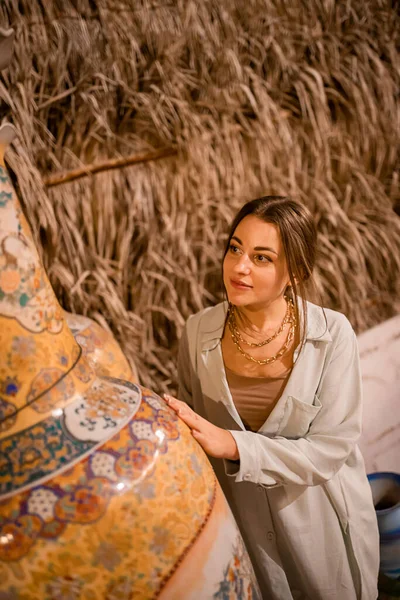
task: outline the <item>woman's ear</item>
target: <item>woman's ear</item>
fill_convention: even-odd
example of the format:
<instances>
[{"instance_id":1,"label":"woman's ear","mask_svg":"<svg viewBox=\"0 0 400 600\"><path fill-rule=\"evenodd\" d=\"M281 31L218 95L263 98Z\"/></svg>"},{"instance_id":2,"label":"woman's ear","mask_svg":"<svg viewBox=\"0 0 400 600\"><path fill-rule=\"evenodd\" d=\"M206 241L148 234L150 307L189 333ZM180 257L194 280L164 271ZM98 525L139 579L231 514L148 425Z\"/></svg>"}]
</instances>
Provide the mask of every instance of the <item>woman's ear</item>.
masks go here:
<instances>
[{"instance_id":1,"label":"woman's ear","mask_svg":"<svg viewBox=\"0 0 400 600\"><path fill-rule=\"evenodd\" d=\"M291 285L290 281L289 281L286 286L285 290L284 295L287 299L289 299L293 300L293 289Z\"/></svg>"}]
</instances>

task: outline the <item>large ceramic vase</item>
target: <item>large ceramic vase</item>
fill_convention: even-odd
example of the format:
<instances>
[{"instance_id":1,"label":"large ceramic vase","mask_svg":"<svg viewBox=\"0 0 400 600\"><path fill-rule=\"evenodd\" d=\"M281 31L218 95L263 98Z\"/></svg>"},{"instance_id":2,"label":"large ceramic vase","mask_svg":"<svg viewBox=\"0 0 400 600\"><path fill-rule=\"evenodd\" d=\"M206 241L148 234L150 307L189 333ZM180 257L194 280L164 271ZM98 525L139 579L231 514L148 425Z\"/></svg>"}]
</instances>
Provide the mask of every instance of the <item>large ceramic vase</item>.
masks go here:
<instances>
[{"instance_id":1,"label":"large ceramic vase","mask_svg":"<svg viewBox=\"0 0 400 600\"><path fill-rule=\"evenodd\" d=\"M380 571L389 578L396 579L400 579L400 474L388 472L379 472L368 475L369 482L372 490L373 499L377 517L380 536Z\"/></svg>"},{"instance_id":2,"label":"large ceramic vase","mask_svg":"<svg viewBox=\"0 0 400 600\"><path fill-rule=\"evenodd\" d=\"M138 375L135 366L131 367L128 362L120 347L111 333L102 328L100 325L90 318L64 311L64 316L67 324L89 362L99 375L110 376L108 375L133 382L138 382Z\"/></svg>"},{"instance_id":3,"label":"large ceramic vase","mask_svg":"<svg viewBox=\"0 0 400 600\"><path fill-rule=\"evenodd\" d=\"M206 456L187 428L157 395L136 383L114 339L111 350L98 330L90 332L90 322L79 322L79 317L65 317L42 268L32 237L4 165L0 159L0 596L2 600L116 600L161 598L172 600L251 599L260 597L252 568L237 527ZM10 139L10 129L0 129L0 152Z\"/></svg>"}]
</instances>

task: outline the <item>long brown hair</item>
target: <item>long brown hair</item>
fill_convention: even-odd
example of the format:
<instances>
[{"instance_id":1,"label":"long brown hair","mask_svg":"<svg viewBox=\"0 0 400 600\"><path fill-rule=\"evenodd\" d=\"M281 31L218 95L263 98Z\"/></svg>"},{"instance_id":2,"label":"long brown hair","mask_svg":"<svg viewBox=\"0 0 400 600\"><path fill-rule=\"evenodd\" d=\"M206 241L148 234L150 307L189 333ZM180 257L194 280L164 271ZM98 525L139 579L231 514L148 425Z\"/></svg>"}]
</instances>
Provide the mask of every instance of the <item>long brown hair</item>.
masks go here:
<instances>
[{"instance_id":1,"label":"long brown hair","mask_svg":"<svg viewBox=\"0 0 400 600\"><path fill-rule=\"evenodd\" d=\"M297 322L300 323L299 298L302 304L301 310L303 318L300 333L300 339L304 342L307 325L307 306L306 302L311 293L315 294L316 289L312 274L315 263L317 250L317 230L311 213L306 206L286 196L265 196L247 202L239 211L232 222L223 256L224 260L229 249L232 237L240 222L247 216L252 215L265 222L273 224L278 228L281 238L287 264L290 281L290 285L285 293L293 299Z\"/></svg>"}]
</instances>

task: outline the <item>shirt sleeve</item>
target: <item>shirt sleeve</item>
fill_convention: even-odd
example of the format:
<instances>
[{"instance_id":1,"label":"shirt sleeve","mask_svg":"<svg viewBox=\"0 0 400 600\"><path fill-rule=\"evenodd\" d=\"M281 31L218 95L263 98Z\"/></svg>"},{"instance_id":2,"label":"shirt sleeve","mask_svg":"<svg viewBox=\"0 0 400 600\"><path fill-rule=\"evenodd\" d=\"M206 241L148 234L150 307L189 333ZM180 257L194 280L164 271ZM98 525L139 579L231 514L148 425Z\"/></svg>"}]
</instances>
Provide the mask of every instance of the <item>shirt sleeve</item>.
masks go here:
<instances>
[{"instance_id":1,"label":"shirt sleeve","mask_svg":"<svg viewBox=\"0 0 400 600\"><path fill-rule=\"evenodd\" d=\"M240 457L240 466L230 461L225 461L225 469L227 474L235 477L235 482L250 481L268 487L274 487L287 484L297 484L303 486L314 486L330 480L342 466L353 449L361 433L362 409L362 390L357 339L350 325L340 332L329 363L324 372L318 395L321 408L304 437L297 439L288 439L282 436L268 437L259 433L239 431L230 431L237 444Z\"/></svg>"},{"instance_id":2,"label":"shirt sleeve","mask_svg":"<svg viewBox=\"0 0 400 600\"><path fill-rule=\"evenodd\" d=\"M191 381L191 371L189 347L188 340L187 329L185 325L180 341L178 353L178 397L181 401L186 402L193 409L193 401Z\"/></svg>"}]
</instances>

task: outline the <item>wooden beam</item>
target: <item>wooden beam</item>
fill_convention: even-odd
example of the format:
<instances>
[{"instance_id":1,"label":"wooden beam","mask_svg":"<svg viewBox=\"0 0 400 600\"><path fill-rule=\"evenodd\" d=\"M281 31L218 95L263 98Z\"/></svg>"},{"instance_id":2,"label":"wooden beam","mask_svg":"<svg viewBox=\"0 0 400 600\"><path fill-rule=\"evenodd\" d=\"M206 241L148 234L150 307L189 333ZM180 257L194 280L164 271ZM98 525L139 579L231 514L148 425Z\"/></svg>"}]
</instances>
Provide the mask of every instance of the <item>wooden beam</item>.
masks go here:
<instances>
[{"instance_id":1,"label":"wooden beam","mask_svg":"<svg viewBox=\"0 0 400 600\"><path fill-rule=\"evenodd\" d=\"M69 171L54 174L44 178L44 183L47 187L51 187L73 181L86 176L109 170L122 168L130 165L157 160L170 156L176 155L177 151L171 148L164 148L162 149L140 154L131 155L123 158L113 159L86 166Z\"/></svg>"}]
</instances>

